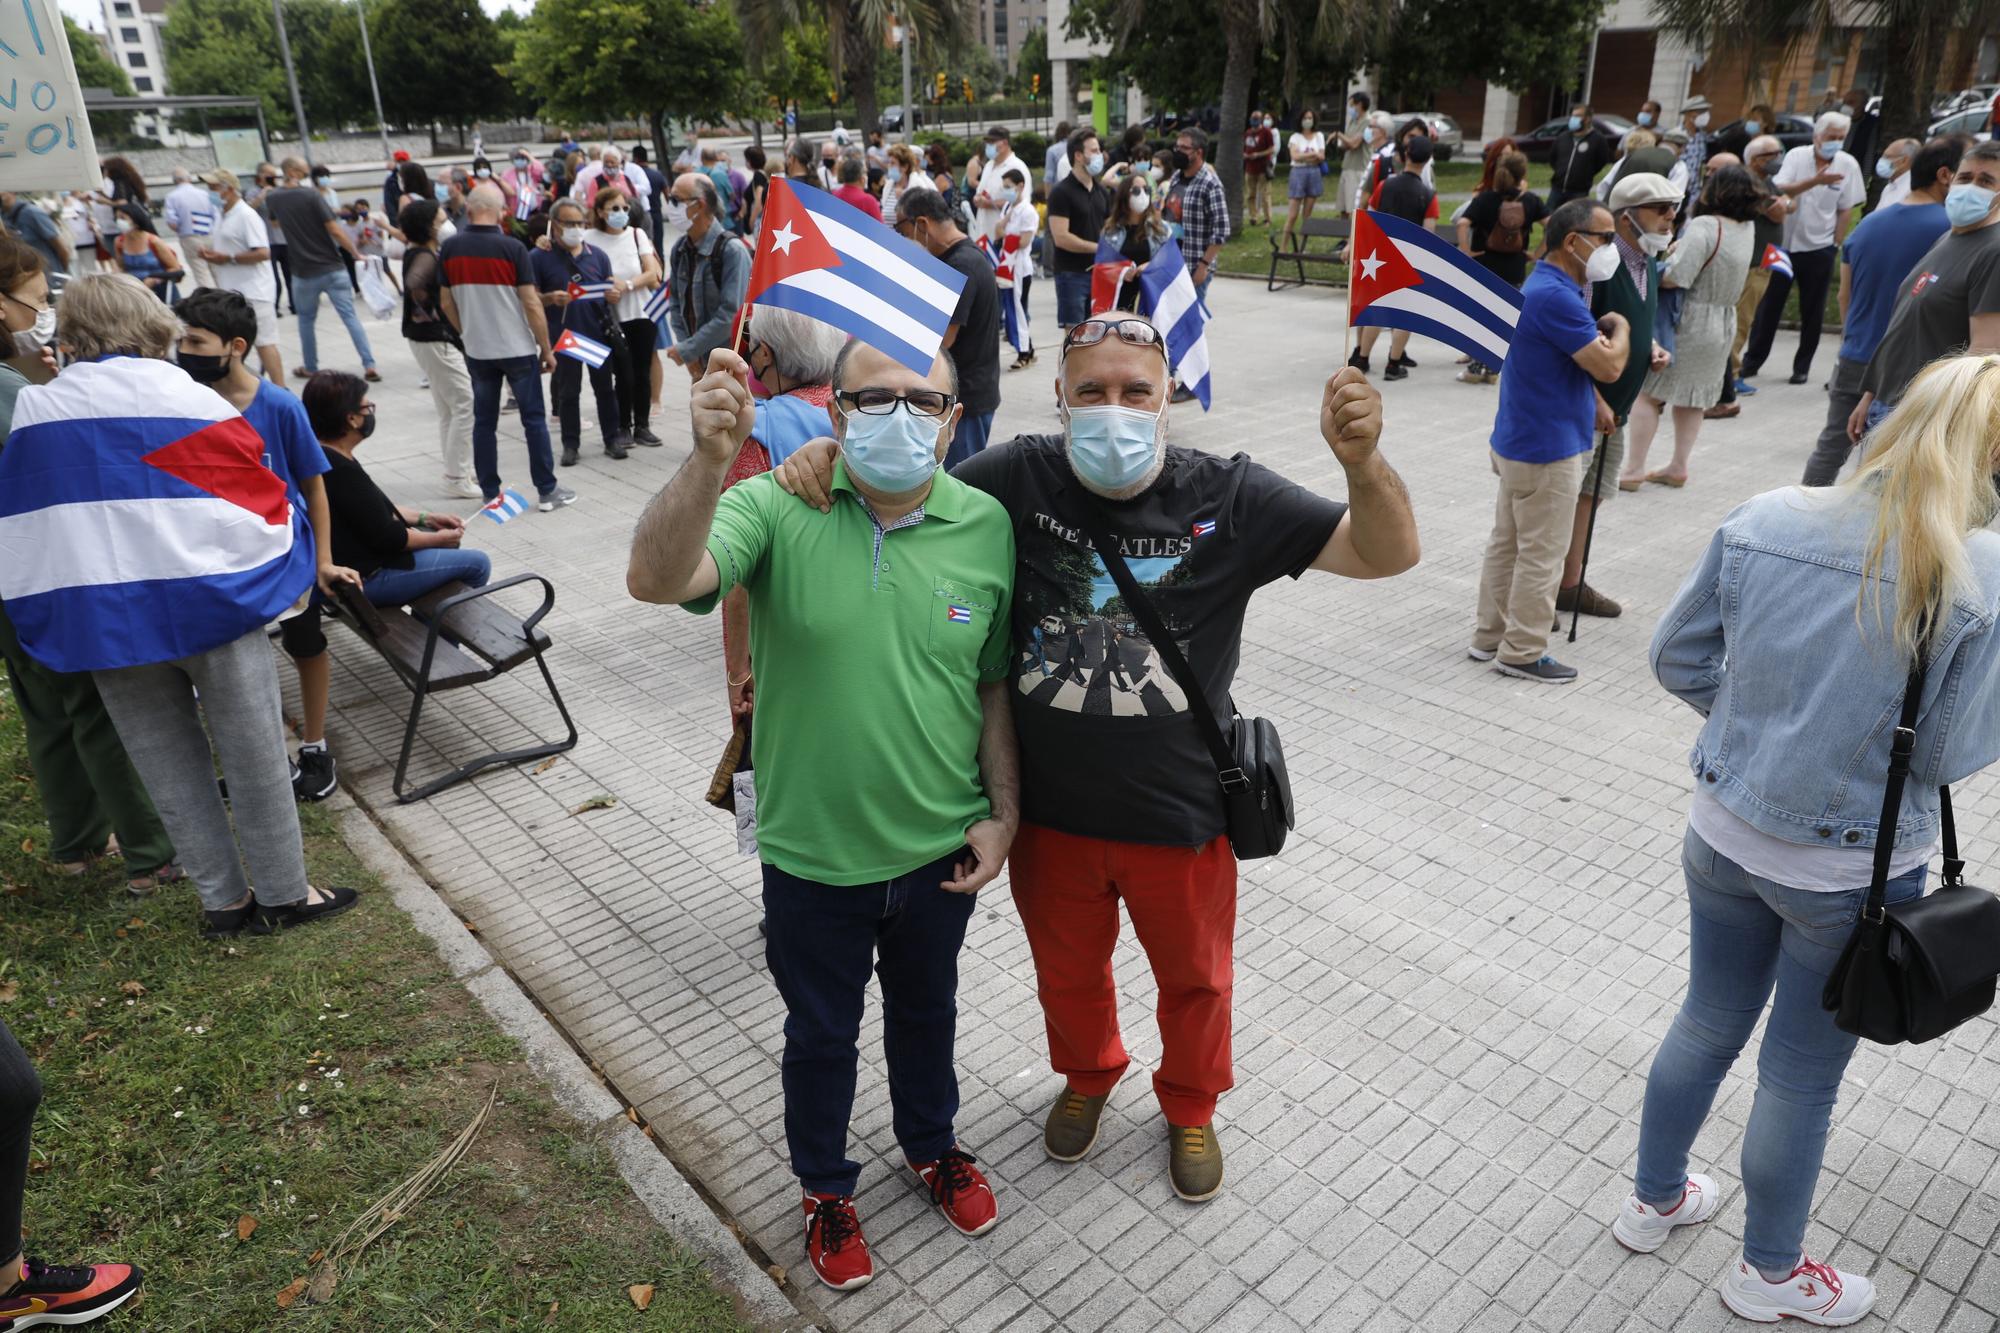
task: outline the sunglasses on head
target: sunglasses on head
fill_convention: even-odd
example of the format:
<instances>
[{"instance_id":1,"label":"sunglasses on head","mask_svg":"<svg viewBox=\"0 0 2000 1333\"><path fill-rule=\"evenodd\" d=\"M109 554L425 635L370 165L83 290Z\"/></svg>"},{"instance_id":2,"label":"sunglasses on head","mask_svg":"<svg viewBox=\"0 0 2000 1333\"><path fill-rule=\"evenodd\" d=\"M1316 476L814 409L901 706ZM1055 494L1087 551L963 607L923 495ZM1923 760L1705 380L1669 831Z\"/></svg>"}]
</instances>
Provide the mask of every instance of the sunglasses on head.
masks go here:
<instances>
[{"instance_id":1,"label":"sunglasses on head","mask_svg":"<svg viewBox=\"0 0 2000 1333\"><path fill-rule=\"evenodd\" d=\"M1138 346L1156 346L1165 354L1162 333L1148 321L1132 318L1113 319L1093 318L1082 321L1071 327L1064 338L1061 351L1064 356L1071 348L1093 346L1114 335L1127 344Z\"/></svg>"}]
</instances>

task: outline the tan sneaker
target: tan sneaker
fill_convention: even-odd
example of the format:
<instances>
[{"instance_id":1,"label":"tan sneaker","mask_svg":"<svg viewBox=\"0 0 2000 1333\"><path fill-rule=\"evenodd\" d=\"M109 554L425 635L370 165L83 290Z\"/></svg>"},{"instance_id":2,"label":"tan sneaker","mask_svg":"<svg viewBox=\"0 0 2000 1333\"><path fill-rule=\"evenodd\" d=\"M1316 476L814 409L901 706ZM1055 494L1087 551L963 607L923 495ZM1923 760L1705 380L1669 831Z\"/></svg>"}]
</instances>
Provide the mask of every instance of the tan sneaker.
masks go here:
<instances>
[{"instance_id":1,"label":"tan sneaker","mask_svg":"<svg viewBox=\"0 0 2000 1333\"><path fill-rule=\"evenodd\" d=\"M1048 1155L1056 1161L1071 1162L1079 1160L1089 1152L1098 1138L1101 1114L1109 1095L1086 1096L1067 1086L1051 1108L1045 1123L1044 1144Z\"/></svg>"},{"instance_id":2,"label":"tan sneaker","mask_svg":"<svg viewBox=\"0 0 2000 1333\"><path fill-rule=\"evenodd\" d=\"M1223 1181L1223 1157L1212 1123L1195 1127L1169 1126L1171 1182L1175 1193L1185 1201L1205 1202L1219 1192Z\"/></svg>"}]
</instances>

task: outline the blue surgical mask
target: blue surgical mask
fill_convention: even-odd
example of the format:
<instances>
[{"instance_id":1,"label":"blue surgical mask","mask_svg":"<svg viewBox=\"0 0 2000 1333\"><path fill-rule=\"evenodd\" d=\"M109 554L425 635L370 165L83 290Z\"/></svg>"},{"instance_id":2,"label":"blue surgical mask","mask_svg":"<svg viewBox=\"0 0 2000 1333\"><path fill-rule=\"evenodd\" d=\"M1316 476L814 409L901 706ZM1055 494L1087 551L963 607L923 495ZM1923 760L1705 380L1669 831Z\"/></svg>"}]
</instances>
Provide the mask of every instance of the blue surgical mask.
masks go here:
<instances>
[{"instance_id":1,"label":"blue surgical mask","mask_svg":"<svg viewBox=\"0 0 2000 1333\"><path fill-rule=\"evenodd\" d=\"M1011 207L1018 201L1019 193L1016 188L1009 186L1002 189L999 196L1005 205Z\"/></svg>"},{"instance_id":2,"label":"blue surgical mask","mask_svg":"<svg viewBox=\"0 0 2000 1333\"><path fill-rule=\"evenodd\" d=\"M1894 174L1894 164L1887 156L1879 157L1875 167L1875 172L1879 179L1890 180Z\"/></svg>"},{"instance_id":3,"label":"blue surgical mask","mask_svg":"<svg viewBox=\"0 0 2000 1333\"><path fill-rule=\"evenodd\" d=\"M863 482L883 494L900 495L916 490L929 479L938 466L937 447L939 429L947 418L925 418L914 415L903 402L884 415L847 413L840 448L848 468Z\"/></svg>"},{"instance_id":4,"label":"blue surgical mask","mask_svg":"<svg viewBox=\"0 0 2000 1333\"><path fill-rule=\"evenodd\" d=\"M1105 168L1105 157L1100 151L1091 155L1086 162L1086 170L1093 178L1102 174Z\"/></svg>"},{"instance_id":5,"label":"blue surgical mask","mask_svg":"<svg viewBox=\"0 0 2000 1333\"><path fill-rule=\"evenodd\" d=\"M1837 154L1841 152L1844 146L1844 140L1835 140L1822 143L1817 146L1817 151L1820 158L1829 161L1835 158Z\"/></svg>"},{"instance_id":6,"label":"blue surgical mask","mask_svg":"<svg viewBox=\"0 0 2000 1333\"><path fill-rule=\"evenodd\" d=\"M450 195L450 188L447 182L435 182L433 186L435 198L440 202L448 202Z\"/></svg>"},{"instance_id":7,"label":"blue surgical mask","mask_svg":"<svg viewBox=\"0 0 2000 1333\"><path fill-rule=\"evenodd\" d=\"M1569 130L1573 132L1581 129L1583 124L1582 118L1577 116L1572 116L1568 118L1567 126Z\"/></svg>"},{"instance_id":8,"label":"blue surgical mask","mask_svg":"<svg viewBox=\"0 0 2000 1333\"><path fill-rule=\"evenodd\" d=\"M997 143L989 142L984 147L984 154L986 159L990 161L997 159L998 154Z\"/></svg>"},{"instance_id":9,"label":"blue surgical mask","mask_svg":"<svg viewBox=\"0 0 2000 1333\"><path fill-rule=\"evenodd\" d=\"M891 184L898 184L902 179L902 173L900 167L892 165L885 170L885 179Z\"/></svg>"},{"instance_id":10,"label":"blue surgical mask","mask_svg":"<svg viewBox=\"0 0 2000 1333\"><path fill-rule=\"evenodd\" d=\"M1654 116L1652 112L1642 111L1637 115L1637 123L1643 127L1651 127L1654 123Z\"/></svg>"},{"instance_id":11,"label":"blue surgical mask","mask_svg":"<svg viewBox=\"0 0 2000 1333\"><path fill-rule=\"evenodd\" d=\"M1945 204L1948 220L1953 227L1968 227L1985 219L1992 207L1996 192L1973 184L1953 184L1947 195Z\"/></svg>"},{"instance_id":12,"label":"blue surgical mask","mask_svg":"<svg viewBox=\"0 0 2000 1333\"><path fill-rule=\"evenodd\" d=\"M1764 127L1761 121L1754 119L1744 121L1743 129L1746 135L1754 137L1762 134Z\"/></svg>"},{"instance_id":13,"label":"blue surgical mask","mask_svg":"<svg viewBox=\"0 0 2000 1333\"><path fill-rule=\"evenodd\" d=\"M607 227L610 231L619 231L624 229L629 221L629 211L622 209L614 209L606 212L605 219Z\"/></svg>"},{"instance_id":14,"label":"blue surgical mask","mask_svg":"<svg viewBox=\"0 0 2000 1333\"><path fill-rule=\"evenodd\" d=\"M1159 459L1161 412L1111 405L1069 406L1068 411L1067 438L1071 466L1081 480L1104 492L1122 491L1140 482Z\"/></svg>"}]
</instances>

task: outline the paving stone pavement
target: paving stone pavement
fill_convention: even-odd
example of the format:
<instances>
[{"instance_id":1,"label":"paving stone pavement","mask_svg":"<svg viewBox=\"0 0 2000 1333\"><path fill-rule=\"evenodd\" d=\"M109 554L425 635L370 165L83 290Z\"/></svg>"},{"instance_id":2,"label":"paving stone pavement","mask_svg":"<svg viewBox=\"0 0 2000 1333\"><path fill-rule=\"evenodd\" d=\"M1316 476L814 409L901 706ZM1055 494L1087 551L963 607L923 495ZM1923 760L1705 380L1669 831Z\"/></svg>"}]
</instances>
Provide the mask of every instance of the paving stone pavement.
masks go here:
<instances>
[{"instance_id":1,"label":"paving stone pavement","mask_svg":"<svg viewBox=\"0 0 2000 1333\"><path fill-rule=\"evenodd\" d=\"M1726 1083L1694 1157L1726 1193L1716 1220L1643 1258L1615 1247L1606 1224L1628 1190L1644 1071L1685 986L1686 910L1678 860L1696 718L1649 679L1644 650L1656 618L1718 520L1743 497L1796 479L1825 412L1820 390L1770 383L1737 420L1707 424L1688 489L1624 495L1604 511L1591 579L1629 609L1557 648L1583 680L1560 690L1509 681L1463 657L1493 493L1484 447L1496 391L1454 383L1451 352L1419 338L1411 379L1387 386L1385 452L1412 489L1426 548L1418 570L1372 586L1315 575L1262 592L1249 615L1238 700L1281 723L1300 806L1298 831L1283 857L1243 867L1237 956L1235 1086L1218 1113L1229 1184L1214 1203L1190 1207L1171 1196L1161 1122L1145 1075L1159 1055L1148 970L1127 931L1115 959L1134 1070L1112 1097L1099 1148L1073 1167L1043 1157L1038 1124L1059 1083L1048 1069L1029 953L1004 886L984 892L961 961L962 1138L996 1181L1002 1225L978 1241L951 1232L911 1187L891 1135L875 1004L867 1025L852 1151L865 1164L859 1204L881 1271L873 1285L842 1297L794 1280L797 1298L837 1330L1684 1330L1731 1326L1711 1287L1739 1246L1744 1208L1736 1165L1752 1094L1748 1059ZM757 866L736 855L730 822L700 800L727 728L717 623L631 602L622 579L633 519L687 453L686 382L671 372L659 427L669 444L619 463L590 452L563 476L582 496L570 510L470 529L501 575L532 568L555 581L552 665L585 737L548 771L497 770L413 807L388 793L407 695L373 656L336 634L334 742L355 792L760 1246L802 1278L796 1187L785 1166L778 1075L782 1011L761 959ZM2000 1048L1990 1016L1924 1048L1860 1051L1843 1090L1807 1242L1814 1254L1873 1275L1883 1295L1866 1327L1970 1333L2000 1319ZM1219 452L1241 451L1332 495L1343 482L1314 425L1321 382L1341 343L1335 296L1226 281L1212 292L1216 410L1172 409L1174 438ZM433 413L393 323L369 322L387 380L365 461L398 500L440 504ZM440 699L424 722L416 772L553 729L555 716L527 672ZM996 438L1053 425L1052 366L1006 376ZM1980 778L1960 794L1974 867L1990 864L1996 784ZM512 419L502 448L510 484L530 490ZM343 333L328 320L320 343L334 365L348 363ZM599 794L615 807L573 814Z\"/></svg>"}]
</instances>

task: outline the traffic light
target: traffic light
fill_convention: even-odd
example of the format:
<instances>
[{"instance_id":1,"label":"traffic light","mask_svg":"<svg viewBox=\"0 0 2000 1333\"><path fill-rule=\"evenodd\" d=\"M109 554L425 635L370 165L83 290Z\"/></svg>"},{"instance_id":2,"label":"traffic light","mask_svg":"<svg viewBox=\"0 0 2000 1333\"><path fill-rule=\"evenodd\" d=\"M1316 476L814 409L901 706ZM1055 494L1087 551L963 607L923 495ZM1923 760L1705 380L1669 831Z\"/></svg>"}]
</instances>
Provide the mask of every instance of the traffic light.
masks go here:
<instances>
[{"instance_id":1,"label":"traffic light","mask_svg":"<svg viewBox=\"0 0 2000 1333\"><path fill-rule=\"evenodd\" d=\"M964 102L969 105L974 101L973 89L969 77L970 76L962 77L962 93Z\"/></svg>"},{"instance_id":2,"label":"traffic light","mask_svg":"<svg viewBox=\"0 0 2000 1333\"><path fill-rule=\"evenodd\" d=\"M934 100L941 103L946 96L947 76L944 71L939 71L936 76Z\"/></svg>"},{"instance_id":3,"label":"traffic light","mask_svg":"<svg viewBox=\"0 0 2000 1333\"><path fill-rule=\"evenodd\" d=\"M1040 77L1039 73L1036 73L1031 76L1031 100L1038 99L1039 95Z\"/></svg>"}]
</instances>

